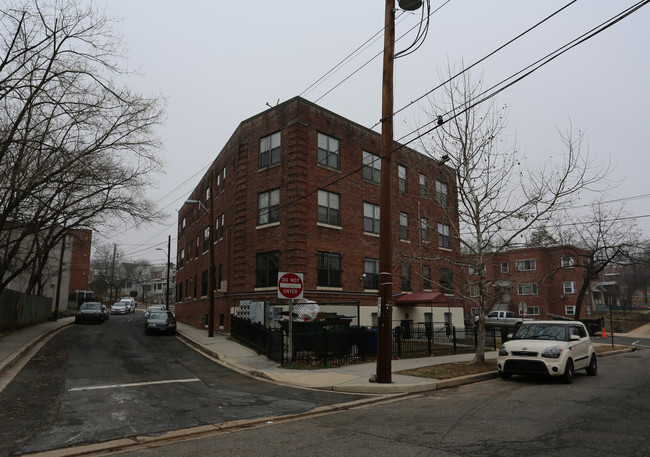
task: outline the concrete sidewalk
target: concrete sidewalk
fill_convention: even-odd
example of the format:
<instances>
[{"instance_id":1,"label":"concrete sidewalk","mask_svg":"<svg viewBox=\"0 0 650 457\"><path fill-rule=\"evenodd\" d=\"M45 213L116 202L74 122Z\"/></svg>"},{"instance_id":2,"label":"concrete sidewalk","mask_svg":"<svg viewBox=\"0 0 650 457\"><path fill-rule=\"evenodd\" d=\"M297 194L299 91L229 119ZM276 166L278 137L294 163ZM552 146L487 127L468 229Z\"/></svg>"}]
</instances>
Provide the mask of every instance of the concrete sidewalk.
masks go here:
<instances>
[{"instance_id":1,"label":"concrete sidewalk","mask_svg":"<svg viewBox=\"0 0 650 457\"><path fill-rule=\"evenodd\" d=\"M352 393L382 394L412 393L454 386L496 377L497 371L457 378L442 380L400 375L394 373L404 370L447 363L468 361L472 360L474 354L467 354L398 360L391 360L391 383L382 383L370 382L370 378L376 374L376 362L364 363L322 369L304 370L283 368L276 363L221 334L216 333L211 339L207 335L207 330L195 328L183 323L178 323L178 332L181 337L206 354L215 358L222 364L238 372L252 376L291 386ZM496 351L486 352L486 358L496 359Z\"/></svg>"}]
</instances>

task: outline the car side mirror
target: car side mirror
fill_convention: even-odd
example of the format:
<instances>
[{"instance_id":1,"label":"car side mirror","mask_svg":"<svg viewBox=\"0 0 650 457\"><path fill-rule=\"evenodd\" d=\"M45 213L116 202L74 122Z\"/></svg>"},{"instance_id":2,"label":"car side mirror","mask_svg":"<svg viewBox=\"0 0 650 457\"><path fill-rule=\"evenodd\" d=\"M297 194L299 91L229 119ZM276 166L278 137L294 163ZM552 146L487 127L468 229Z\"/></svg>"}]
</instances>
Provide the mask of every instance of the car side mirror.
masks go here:
<instances>
[{"instance_id":1,"label":"car side mirror","mask_svg":"<svg viewBox=\"0 0 650 457\"><path fill-rule=\"evenodd\" d=\"M570 341L580 341L580 336L578 335L571 335L570 337Z\"/></svg>"}]
</instances>

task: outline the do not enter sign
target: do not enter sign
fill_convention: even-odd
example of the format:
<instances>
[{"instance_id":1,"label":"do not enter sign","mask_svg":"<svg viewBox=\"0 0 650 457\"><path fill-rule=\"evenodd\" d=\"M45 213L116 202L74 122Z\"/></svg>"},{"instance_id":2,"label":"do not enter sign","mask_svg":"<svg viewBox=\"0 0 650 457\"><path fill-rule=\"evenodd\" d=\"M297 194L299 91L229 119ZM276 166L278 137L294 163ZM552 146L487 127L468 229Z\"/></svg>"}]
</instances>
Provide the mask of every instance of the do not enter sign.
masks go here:
<instances>
[{"instance_id":1,"label":"do not enter sign","mask_svg":"<svg viewBox=\"0 0 650 457\"><path fill-rule=\"evenodd\" d=\"M280 272L278 275L278 298L291 299L298 299L303 298L303 274L299 273L288 273Z\"/></svg>"}]
</instances>

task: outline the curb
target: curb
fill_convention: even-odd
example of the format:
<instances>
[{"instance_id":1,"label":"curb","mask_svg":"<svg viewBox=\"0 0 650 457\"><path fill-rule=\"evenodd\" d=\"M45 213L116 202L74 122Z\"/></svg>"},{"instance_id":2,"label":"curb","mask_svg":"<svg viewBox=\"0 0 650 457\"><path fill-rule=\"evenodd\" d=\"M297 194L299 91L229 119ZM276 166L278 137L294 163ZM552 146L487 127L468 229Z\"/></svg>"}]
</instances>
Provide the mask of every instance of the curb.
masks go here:
<instances>
[{"instance_id":1,"label":"curb","mask_svg":"<svg viewBox=\"0 0 650 457\"><path fill-rule=\"evenodd\" d=\"M0 376L4 375L9 370L36 346L54 334L67 327L74 324L70 322L57 327L53 328L46 332L41 334L25 344L12 354L0 362Z\"/></svg>"}]
</instances>

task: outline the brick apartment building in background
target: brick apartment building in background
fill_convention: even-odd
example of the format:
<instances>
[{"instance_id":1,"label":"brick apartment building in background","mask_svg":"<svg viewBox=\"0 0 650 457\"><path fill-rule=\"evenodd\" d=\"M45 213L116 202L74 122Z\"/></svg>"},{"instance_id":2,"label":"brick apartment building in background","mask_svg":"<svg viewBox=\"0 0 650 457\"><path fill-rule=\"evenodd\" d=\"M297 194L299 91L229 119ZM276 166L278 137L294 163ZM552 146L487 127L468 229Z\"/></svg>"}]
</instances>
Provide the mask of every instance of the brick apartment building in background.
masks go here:
<instances>
[{"instance_id":1,"label":"brick apartment building in background","mask_svg":"<svg viewBox=\"0 0 650 457\"><path fill-rule=\"evenodd\" d=\"M576 305L579 292L584 280L584 269L580 266L588 255L587 251L571 246L556 246L554 247L535 247L512 249L496 255L486 269L486 275L493 283L499 298L489 311L500 310L510 310L519 315L537 319L549 319L551 314L571 318L593 317L594 310L592 293L593 283L582 301L580 316L576 316ZM478 289L472 278L474 272L470 271L468 278L469 297L478 297ZM466 312L474 316L479 310L468 302Z\"/></svg>"},{"instance_id":2,"label":"brick apartment building in background","mask_svg":"<svg viewBox=\"0 0 650 457\"><path fill-rule=\"evenodd\" d=\"M287 303L277 297L278 272L302 273L304 277L304 298L318 303L359 302L361 310L360 325L373 325L377 311L379 241L380 159L381 135L303 99L297 97L241 122L188 198L202 203L184 203L178 214L176 297L176 316L181 321L201 328L208 313L209 249L214 248L215 266L215 329L229 330L232 309L249 300L272 303ZM451 169L436 160L397 144L393 156L393 294L396 299L403 294L410 299L394 301L393 321L442 321L441 303L448 312L448 298L454 298L453 283L459 272L440 259L460 259L458 239L452 228L458 226L456 187ZM212 247L209 238L209 226L214 228L215 239ZM209 220L209 207L215 219Z\"/></svg>"}]
</instances>

